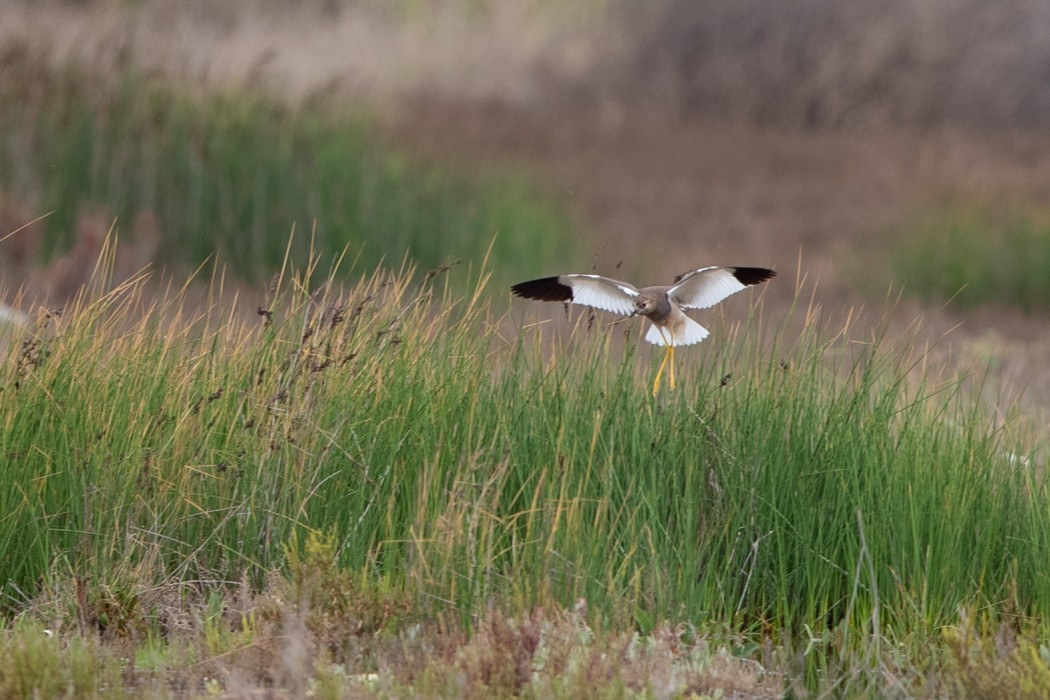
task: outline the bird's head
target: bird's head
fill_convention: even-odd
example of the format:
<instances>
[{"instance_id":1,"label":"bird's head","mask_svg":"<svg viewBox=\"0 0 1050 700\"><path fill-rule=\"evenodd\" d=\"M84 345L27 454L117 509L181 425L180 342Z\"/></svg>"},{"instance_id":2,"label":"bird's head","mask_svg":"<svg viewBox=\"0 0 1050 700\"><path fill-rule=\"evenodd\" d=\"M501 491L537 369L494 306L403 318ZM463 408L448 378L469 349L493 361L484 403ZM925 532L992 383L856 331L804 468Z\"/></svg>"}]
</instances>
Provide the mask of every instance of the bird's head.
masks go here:
<instances>
[{"instance_id":1,"label":"bird's head","mask_svg":"<svg viewBox=\"0 0 1050 700\"><path fill-rule=\"evenodd\" d=\"M634 310L631 315L639 315L648 316L654 312L657 308L657 301L652 295L646 294L639 294L634 301Z\"/></svg>"}]
</instances>

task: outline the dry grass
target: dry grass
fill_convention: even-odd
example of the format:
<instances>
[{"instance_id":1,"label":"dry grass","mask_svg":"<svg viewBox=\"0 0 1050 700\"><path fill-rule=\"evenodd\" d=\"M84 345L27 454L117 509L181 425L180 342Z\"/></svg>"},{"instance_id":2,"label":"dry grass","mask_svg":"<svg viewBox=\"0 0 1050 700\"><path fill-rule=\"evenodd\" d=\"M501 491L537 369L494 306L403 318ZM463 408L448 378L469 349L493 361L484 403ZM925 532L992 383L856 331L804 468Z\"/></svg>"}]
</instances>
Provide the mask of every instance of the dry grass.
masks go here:
<instances>
[{"instance_id":1,"label":"dry grass","mask_svg":"<svg viewBox=\"0 0 1050 700\"><path fill-rule=\"evenodd\" d=\"M238 0L217 4L154 0L134 4L102 0L75 4L8 2L0 39L8 43L20 39L46 45L57 62L87 62L103 73L117 73L126 62L195 87L266 87L295 102L334 93L379 104L407 94L435 94L463 99L499 99L516 104L535 104L544 101L551 80L577 79L593 64L598 39L581 30L601 14L607 0L592 0L567 7L541 0L526 0L437 3L426 0L369 1L363 2L260 3Z\"/></svg>"},{"instance_id":2,"label":"dry grass","mask_svg":"<svg viewBox=\"0 0 1050 700\"><path fill-rule=\"evenodd\" d=\"M992 4L974 0L950 0L933 4L922 0L871 0L847 3L800 0L772 4L757 0L666 0L654 3L627 3L627 16L635 28L635 43L625 62L625 90L675 105L689 114L721 118L738 118L807 129L882 124L930 126L961 125L994 131L1020 128L1043 129L1050 119L1050 90L1045 79L1045 67L1050 59L1050 11L1042 0L1005 0Z\"/></svg>"},{"instance_id":3,"label":"dry grass","mask_svg":"<svg viewBox=\"0 0 1050 700\"><path fill-rule=\"evenodd\" d=\"M337 542L312 534L306 544L290 544L287 572L272 574L265 588L255 593L247 581L218 590L203 582L172 583L145 589L136 598L137 607L120 609L128 625L101 631L92 612L115 604L112 588L87 590L76 578L37 597L9 627L0 621L0 652L7 661L0 670L0 690L6 697L44 695L51 697L250 697L275 692L277 696L487 698L673 697L780 698L785 672L765 668L735 645L734 638L702 633L688 624L662 625L648 635L593 627L584 600L572 610L538 608L522 616L494 605L478 613L468 634L454 615L423 616L404 599L336 566Z\"/></svg>"},{"instance_id":4,"label":"dry grass","mask_svg":"<svg viewBox=\"0 0 1050 700\"><path fill-rule=\"evenodd\" d=\"M0 691L7 697L181 697L488 698L667 698L684 697L752 699L782 697L783 673L733 655L729 642L701 634L686 625L660 627L649 635L609 632L589 626L583 610L537 610L521 617L493 607L484 612L471 636L445 620L413 621L378 633L344 633L339 640L355 649L355 654L333 653L324 637L312 630L306 620L325 611L308 603L284 606L280 617L265 617L259 610L274 609L268 595L246 600L195 600L188 591L172 615L193 614L190 625L159 636L103 642L72 629L58 634L28 617L8 629L0 628L0 650L8 662L0 670Z\"/></svg>"},{"instance_id":5,"label":"dry grass","mask_svg":"<svg viewBox=\"0 0 1050 700\"><path fill-rule=\"evenodd\" d=\"M312 0L306 3L231 1L219 4L154 0L134 4L105 0L74 4L15 2L8 2L0 38L29 37L52 44L56 58L84 60L102 69L128 60L195 85L266 85L295 100L331 91L381 102L418 94L478 103L495 100L536 110L568 96L594 103L655 103L694 117L754 121L803 129L884 125L924 127L958 125L996 132L1005 129L1039 129L1050 120L1050 92L1043 78L1050 55L1050 12L1040 0L1007 0L991 5L975 0L954 0L932 4L916 0L873 0L848 4L798 0L770 5L759 0L591 0L569 3L534 0L439 2L435 0Z\"/></svg>"}]
</instances>

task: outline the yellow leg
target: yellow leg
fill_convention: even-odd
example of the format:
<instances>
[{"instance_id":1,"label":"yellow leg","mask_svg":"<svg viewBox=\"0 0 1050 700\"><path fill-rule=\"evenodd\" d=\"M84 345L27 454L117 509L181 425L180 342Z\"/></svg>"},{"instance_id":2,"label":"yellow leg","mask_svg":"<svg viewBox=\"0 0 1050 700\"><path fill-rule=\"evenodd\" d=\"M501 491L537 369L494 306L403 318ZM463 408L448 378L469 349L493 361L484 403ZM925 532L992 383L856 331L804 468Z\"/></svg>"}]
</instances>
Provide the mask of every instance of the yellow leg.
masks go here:
<instances>
[{"instance_id":1,"label":"yellow leg","mask_svg":"<svg viewBox=\"0 0 1050 700\"><path fill-rule=\"evenodd\" d=\"M669 347L669 353L670 363L669 380L670 389L674 390L676 385L675 384L674 361L675 348L673 345Z\"/></svg>"},{"instance_id":2,"label":"yellow leg","mask_svg":"<svg viewBox=\"0 0 1050 700\"><path fill-rule=\"evenodd\" d=\"M669 347L659 368L653 384L653 395L654 397L658 394L660 380L666 364L671 355L670 347Z\"/></svg>"},{"instance_id":3,"label":"yellow leg","mask_svg":"<svg viewBox=\"0 0 1050 700\"><path fill-rule=\"evenodd\" d=\"M670 361L670 388L672 391L675 387L674 372L674 347L669 340L660 326L656 326L657 329L665 343L666 351L665 356L658 370L653 386L653 397L657 395L662 374L669 359Z\"/></svg>"}]
</instances>

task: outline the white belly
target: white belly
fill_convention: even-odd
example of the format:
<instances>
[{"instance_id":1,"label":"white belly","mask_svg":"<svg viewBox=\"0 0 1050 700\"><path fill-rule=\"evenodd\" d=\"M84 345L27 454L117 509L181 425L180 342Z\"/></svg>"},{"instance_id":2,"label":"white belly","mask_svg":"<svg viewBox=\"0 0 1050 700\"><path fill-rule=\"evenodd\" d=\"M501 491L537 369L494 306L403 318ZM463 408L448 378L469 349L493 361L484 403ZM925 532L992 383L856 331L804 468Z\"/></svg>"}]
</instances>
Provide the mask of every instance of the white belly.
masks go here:
<instances>
[{"instance_id":1,"label":"white belly","mask_svg":"<svg viewBox=\"0 0 1050 700\"><path fill-rule=\"evenodd\" d=\"M699 343L709 335L709 331L698 323L686 315L679 309L675 309L666 325L659 327L653 323L649 328L645 336L645 340L653 344L663 346L681 346Z\"/></svg>"}]
</instances>

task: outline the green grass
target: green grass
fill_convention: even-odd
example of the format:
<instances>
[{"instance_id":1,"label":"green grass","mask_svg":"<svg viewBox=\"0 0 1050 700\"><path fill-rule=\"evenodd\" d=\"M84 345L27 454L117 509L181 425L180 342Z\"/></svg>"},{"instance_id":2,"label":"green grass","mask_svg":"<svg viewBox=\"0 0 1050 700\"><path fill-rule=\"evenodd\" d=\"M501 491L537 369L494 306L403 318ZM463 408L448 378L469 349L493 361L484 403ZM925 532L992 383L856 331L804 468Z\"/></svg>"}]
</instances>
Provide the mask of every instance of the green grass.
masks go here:
<instances>
[{"instance_id":1,"label":"green grass","mask_svg":"<svg viewBox=\"0 0 1050 700\"><path fill-rule=\"evenodd\" d=\"M260 591L271 572L287 571L311 532L333 535L338 565L365 589L409 601L412 615L457 617L466 625L493 603L515 613L584 600L600 628L654 630L663 620L679 620L793 648L809 639L803 674L813 686L850 651L873 649L872 670L887 664L880 651L918 655L967 609L986 627L1044 634L1050 590L1042 563L1047 556L1050 498L1041 472L1014 463L1032 437L1012 422L995 428L958 383L937 381L909 345L876 337L857 342L810 319L799 332L787 318L722 329L679 367L680 390L651 398L647 371L656 354L639 347L634 327L580 328L553 347L536 326L521 331L477 290L457 300L439 276L419 288L405 275L377 274L344 292L317 276L285 277L265 306L272 316L230 321L219 307L195 316L175 296L145 313L134 283L92 296L10 345L0 392L0 450L8 462L0 475L0 572L8 615L32 606L40 593L83 581L77 617L107 635L141 635L152 613L149 591L190 581L222 592L245 582Z\"/></svg>"},{"instance_id":2,"label":"green grass","mask_svg":"<svg viewBox=\"0 0 1050 700\"><path fill-rule=\"evenodd\" d=\"M134 223L149 215L155 221L162 240L157 262L196 265L214 254L247 278L267 279L282 262L291 230L298 232L292 258L305 265L311 249L329 258L345 249L369 270L382 261L396 268L406 259L426 270L457 259L479 264L492 245L488 268L502 280L524 259L539 268L565 262L568 218L521 177L511 174L466 175L419 163L385 145L360 107L317 99L293 108L261 94L240 91L194 97L180 92L169 84L131 71L108 77L91 76L75 67L51 69L17 46L6 54L0 76L0 186L17 201L31 203L35 214L52 212L45 222L44 254L68 248L84 212L115 220L123 238L133 237Z\"/></svg>"},{"instance_id":3,"label":"green grass","mask_svg":"<svg viewBox=\"0 0 1050 700\"><path fill-rule=\"evenodd\" d=\"M890 267L895 281L905 293L936 301L952 300L954 304L967 307L989 304L1016 306L1028 311L1050 307L1050 223L1044 213L1024 207L985 204L946 208L926 215L900 233L899 239L890 253Z\"/></svg>"},{"instance_id":4,"label":"green grass","mask_svg":"<svg viewBox=\"0 0 1050 700\"><path fill-rule=\"evenodd\" d=\"M39 626L29 623L16 625L9 629L0 624L0 652L5 660L0 672L0 692L4 697L17 698L46 697L93 698L106 697L101 689L108 685L119 688L121 666L115 657L100 652L98 641L90 639L75 638L67 642L49 634Z\"/></svg>"}]
</instances>

